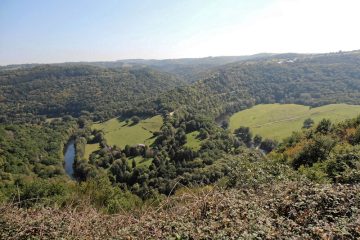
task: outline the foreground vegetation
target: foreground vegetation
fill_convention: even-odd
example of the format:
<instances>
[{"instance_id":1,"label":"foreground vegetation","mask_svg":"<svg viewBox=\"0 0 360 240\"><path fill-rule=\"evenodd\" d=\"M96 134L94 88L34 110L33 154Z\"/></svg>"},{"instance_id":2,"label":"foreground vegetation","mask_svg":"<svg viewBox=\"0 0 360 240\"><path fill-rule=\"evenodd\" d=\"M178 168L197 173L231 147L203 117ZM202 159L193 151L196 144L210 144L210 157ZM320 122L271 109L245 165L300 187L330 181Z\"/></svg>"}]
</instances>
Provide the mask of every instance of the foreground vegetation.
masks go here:
<instances>
[{"instance_id":1,"label":"foreground vegetation","mask_svg":"<svg viewBox=\"0 0 360 240\"><path fill-rule=\"evenodd\" d=\"M106 215L84 203L75 210L71 207L63 208L47 208L25 209L10 205L3 205L0 209L2 213L0 217L0 239L25 239L29 237L45 239L63 238L67 239L112 238L147 239L250 239L287 239L291 238L310 239L356 239L360 237L360 206L359 185L320 185L296 181L279 183L275 185L265 184L257 185L256 188L226 189L214 187L199 189L189 189L164 200L160 205L151 205L129 212L123 211L115 215Z\"/></svg>"},{"instance_id":2,"label":"foreground vegetation","mask_svg":"<svg viewBox=\"0 0 360 240\"><path fill-rule=\"evenodd\" d=\"M329 119L333 122L340 122L350 118L357 117L360 113L360 105L334 104L311 108L306 106L293 104L260 104L249 109L238 112L232 115L229 122L230 128L232 132L241 126L249 127L254 134L257 134L265 138L271 138L280 141L287 137L289 137L293 131L300 131L303 126L303 122L310 117L315 123L319 123L324 118Z\"/></svg>"}]
</instances>

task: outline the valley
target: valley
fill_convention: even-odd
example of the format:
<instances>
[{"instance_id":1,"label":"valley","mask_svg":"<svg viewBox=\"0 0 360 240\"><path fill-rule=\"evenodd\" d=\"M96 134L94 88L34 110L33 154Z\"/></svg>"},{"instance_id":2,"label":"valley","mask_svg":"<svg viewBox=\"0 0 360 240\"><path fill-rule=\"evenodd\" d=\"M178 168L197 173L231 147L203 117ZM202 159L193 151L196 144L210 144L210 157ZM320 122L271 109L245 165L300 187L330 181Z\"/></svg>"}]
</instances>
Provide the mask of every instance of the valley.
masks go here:
<instances>
[{"instance_id":1,"label":"valley","mask_svg":"<svg viewBox=\"0 0 360 240\"><path fill-rule=\"evenodd\" d=\"M360 63L359 0L225 0L194 0L171 1L158 0L72 1L0 0L0 240L108 240L166 240L296 240L360 240Z\"/></svg>"},{"instance_id":2,"label":"valley","mask_svg":"<svg viewBox=\"0 0 360 240\"><path fill-rule=\"evenodd\" d=\"M58 211L63 215L79 218L83 224L91 214L99 223L99 229L86 224L81 227L90 232L95 228L101 232L109 222L100 220L107 216L114 217L115 229L123 229L121 236L133 236L145 231L153 238L157 237L139 221L131 224L120 223L121 215L132 219L147 219L164 224L159 231L161 236L170 236L165 229L171 221L183 235L183 221L191 231L188 236L194 236L194 227L208 222L222 229L227 236L245 237L244 231L252 231L263 238L269 234L278 231L277 237L289 236L288 226L296 224L301 229L297 236L318 236L308 229L310 224L299 217L279 225L279 220L290 217L280 208L285 205L302 216L303 210L280 200L292 198L292 194L281 189L289 189L304 198L311 195L311 201L325 211L313 213L314 225L323 229L323 216L339 216L343 219L341 227L360 236L352 223L360 208L358 196L360 147L360 56L359 51L325 54L270 54L242 57L227 57L168 60L138 60L114 62L70 63L0 68L0 207L5 213L0 220L8 224L4 233L19 237L13 229L24 225L31 233L38 225L26 217L22 219L11 217L36 210L37 217L49 217L45 211ZM217 222L211 218L222 206L238 211L253 203L272 224L263 235L253 222L248 216L237 218L243 223L244 232L220 227L227 221L220 210ZM51 214L49 228L65 234L55 214ZM320 196L340 198L329 206L315 193L308 189L327 192ZM331 209L345 207L344 202L351 202L352 213L333 213ZM105 238L119 234L116 230L104 234ZM67 235L77 240L79 232L72 232ZM292 203L299 204L298 199L291 199ZM274 214L275 218L268 219L269 214ZM349 192L345 200L340 197ZM246 208L253 215L251 208Z\"/></svg>"}]
</instances>

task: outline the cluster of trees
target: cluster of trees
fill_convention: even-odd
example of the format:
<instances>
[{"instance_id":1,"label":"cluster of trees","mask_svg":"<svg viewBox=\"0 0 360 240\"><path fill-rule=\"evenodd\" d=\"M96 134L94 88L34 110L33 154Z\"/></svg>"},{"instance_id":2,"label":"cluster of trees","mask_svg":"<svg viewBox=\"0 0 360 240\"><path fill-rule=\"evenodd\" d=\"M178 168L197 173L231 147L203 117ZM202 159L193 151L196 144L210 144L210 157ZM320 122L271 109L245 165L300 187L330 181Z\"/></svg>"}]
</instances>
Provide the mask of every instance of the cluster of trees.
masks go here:
<instances>
[{"instance_id":1,"label":"cluster of trees","mask_svg":"<svg viewBox=\"0 0 360 240\"><path fill-rule=\"evenodd\" d=\"M251 132L249 127L245 127L241 126L240 128L236 129L235 129L234 133L237 138L248 147L253 147L258 148L262 150L267 153L271 152L271 151L277 147L278 143L276 140L268 139L264 139L264 141L260 135L255 135L253 138L253 134Z\"/></svg>"},{"instance_id":2,"label":"cluster of trees","mask_svg":"<svg viewBox=\"0 0 360 240\"><path fill-rule=\"evenodd\" d=\"M77 129L77 123L74 118L64 118L63 120L57 119L50 122L43 122L40 124L6 124L0 125L0 202L2 197L11 199L16 192L16 188L23 186L38 179L45 179L60 178L64 179L65 175L63 157L63 149L69 139Z\"/></svg>"},{"instance_id":3,"label":"cluster of trees","mask_svg":"<svg viewBox=\"0 0 360 240\"><path fill-rule=\"evenodd\" d=\"M197 130L207 125L190 119L193 117L187 115L181 120L175 116L166 118L163 126L160 132L155 133L156 137L155 143L151 146L140 145L136 146L125 146L122 150L117 146L109 146L106 141L101 131L93 130L83 131L81 138L86 141L77 141L77 148L81 149L81 146L87 143L99 143L100 150L93 152L90 156L88 161L82 158L78 155L75 165L75 176L81 181L85 181L97 175L101 174L102 171L106 171L113 184L120 186L124 190L128 189L137 194L143 198L148 198L156 194L155 191L162 193L169 194L173 188L172 181L184 172L189 172L194 167L192 162L198 155L198 153L184 146L186 142L186 133ZM139 159L151 162L145 166L140 166ZM202 130L204 137L206 137L207 132Z\"/></svg>"},{"instance_id":4,"label":"cluster of trees","mask_svg":"<svg viewBox=\"0 0 360 240\"><path fill-rule=\"evenodd\" d=\"M360 183L360 116L358 118L346 121L339 124L333 124L330 120L324 119L318 125L299 133L295 133L284 141L280 146L276 153L273 153L273 157L281 159L291 164L294 169L298 170L306 175L311 179L322 182L327 181L346 183Z\"/></svg>"},{"instance_id":5,"label":"cluster of trees","mask_svg":"<svg viewBox=\"0 0 360 240\"><path fill-rule=\"evenodd\" d=\"M114 185L118 186L124 190L128 190L144 199L160 194L171 194L175 189L176 183L186 185L214 183L226 175L229 170L228 162L221 160L225 155L237 155L242 154L244 148L259 148L268 153L276 147L277 142L267 139L263 140L258 134L253 138L249 128L242 127L236 130L234 134L218 126L211 118L198 116L184 110L179 110L173 114L164 115L164 123L159 132L155 133L156 138L154 143L150 146L141 145L135 146L126 146L122 149L117 146L108 146L102 132L98 130L84 130L77 143L77 153L83 153L83 146L87 143L99 143L100 149L92 153L88 159L82 159L82 155L77 154L77 160L75 164L75 175L78 180L85 181L105 172ZM198 132L198 137L201 141L201 148L195 151L187 146L187 133ZM148 161L148 165L140 164Z\"/></svg>"}]
</instances>

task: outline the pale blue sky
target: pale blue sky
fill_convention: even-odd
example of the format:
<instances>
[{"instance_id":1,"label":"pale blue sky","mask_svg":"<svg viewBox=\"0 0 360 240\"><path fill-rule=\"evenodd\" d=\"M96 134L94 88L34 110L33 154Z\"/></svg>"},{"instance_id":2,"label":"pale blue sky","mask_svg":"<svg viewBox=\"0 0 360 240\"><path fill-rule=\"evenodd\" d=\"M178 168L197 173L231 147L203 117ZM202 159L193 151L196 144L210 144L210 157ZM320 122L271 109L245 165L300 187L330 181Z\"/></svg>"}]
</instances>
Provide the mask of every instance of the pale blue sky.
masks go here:
<instances>
[{"instance_id":1,"label":"pale blue sky","mask_svg":"<svg viewBox=\"0 0 360 240\"><path fill-rule=\"evenodd\" d=\"M129 58L157 58L202 57L220 55L242 55L260 52L316 52L358 49L360 38L357 30L359 21L357 0L344 0L340 1L322 0L136 0L0 0L0 65L20 63L40 63L74 61L92 61L113 60ZM340 31L343 37L334 39L334 31ZM321 9L325 3L327 8ZM347 14L340 14L343 10Z\"/></svg>"}]
</instances>

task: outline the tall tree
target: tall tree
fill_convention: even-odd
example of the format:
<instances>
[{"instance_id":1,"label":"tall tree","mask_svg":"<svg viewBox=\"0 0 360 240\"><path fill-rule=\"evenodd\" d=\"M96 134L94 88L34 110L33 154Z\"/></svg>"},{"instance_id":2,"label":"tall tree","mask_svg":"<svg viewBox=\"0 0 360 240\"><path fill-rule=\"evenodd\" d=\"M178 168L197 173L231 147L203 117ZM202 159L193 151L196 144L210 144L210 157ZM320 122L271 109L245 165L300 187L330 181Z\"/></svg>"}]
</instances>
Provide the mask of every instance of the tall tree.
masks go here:
<instances>
[{"instance_id":1,"label":"tall tree","mask_svg":"<svg viewBox=\"0 0 360 240\"><path fill-rule=\"evenodd\" d=\"M307 129L311 128L314 124L314 121L310 118L306 118L308 119L304 120L303 125L302 129L303 127L303 129Z\"/></svg>"},{"instance_id":2,"label":"tall tree","mask_svg":"<svg viewBox=\"0 0 360 240\"><path fill-rule=\"evenodd\" d=\"M235 133L235 135L247 145L251 145L252 137L252 133L250 131L249 127L247 127L241 126L240 128L236 129L234 133Z\"/></svg>"}]
</instances>

